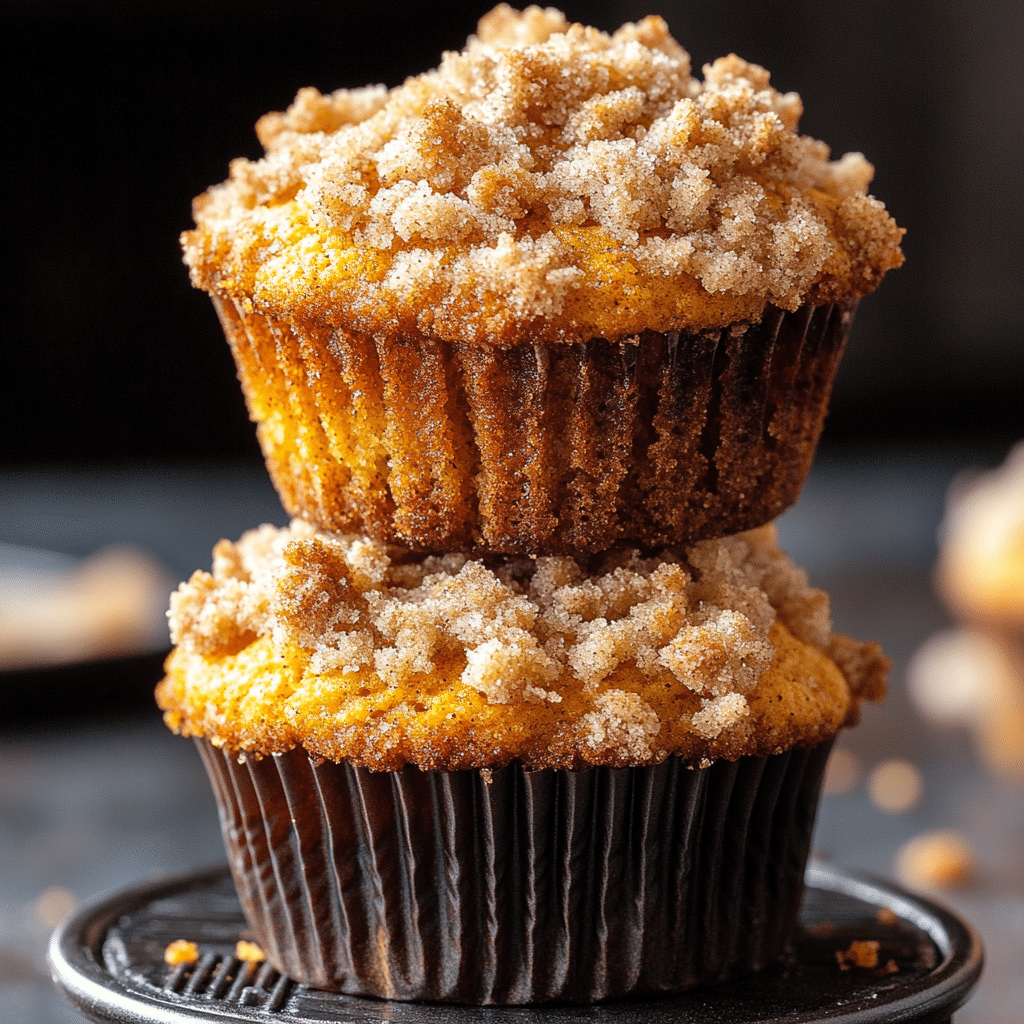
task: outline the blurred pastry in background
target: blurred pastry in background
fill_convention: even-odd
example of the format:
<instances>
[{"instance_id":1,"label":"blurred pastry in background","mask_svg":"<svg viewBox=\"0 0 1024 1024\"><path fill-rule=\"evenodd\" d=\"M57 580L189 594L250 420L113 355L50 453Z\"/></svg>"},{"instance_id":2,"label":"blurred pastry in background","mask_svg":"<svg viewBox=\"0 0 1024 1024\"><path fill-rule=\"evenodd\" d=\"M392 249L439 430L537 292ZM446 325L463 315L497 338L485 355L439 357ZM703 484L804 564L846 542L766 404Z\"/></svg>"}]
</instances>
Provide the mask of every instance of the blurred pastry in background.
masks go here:
<instances>
[{"instance_id":1,"label":"blurred pastry in background","mask_svg":"<svg viewBox=\"0 0 1024 1024\"><path fill-rule=\"evenodd\" d=\"M798 133L802 101L772 88L768 71L730 54L693 76L690 57L656 15L608 34L571 23L554 8L515 11L503 3L482 18L462 53L445 53L440 66L389 91L378 85L328 94L304 88L286 112L266 114L257 126L265 158L232 161L229 179L194 200L195 229L181 236L193 283L210 294L228 339L271 476L287 511L314 526L437 553L575 555L601 552L621 543L653 548L725 536L767 524L795 501L811 464L835 373L858 302L903 262L901 229L868 190L874 169L859 152L831 160L829 146Z\"/></svg>"},{"instance_id":2,"label":"blurred pastry in background","mask_svg":"<svg viewBox=\"0 0 1024 1024\"><path fill-rule=\"evenodd\" d=\"M91 660L133 656L157 651L168 646L168 633L164 610L168 594L173 587L169 573L150 553L128 545L109 545L83 560L35 549L3 544L0 548L0 671L46 667Z\"/></svg>"},{"instance_id":3,"label":"blurred pastry in background","mask_svg":"<svg viewBox=\"0 0 1024 1024\"><path fill-rule=\"evenodd\" d=\"M1016 640L1018 650L1024 630L1024 444L1023 440L1013 448L1002 466L965 480L958 478L953 484L941 533L942 548L937 576L939 589L953 611L973 626L996 637Z\"/></svg>"},{"instance_id":4,"label":"blurred pastry in background","mask_svg":"<svg viewBox=\"0 0 1024 1024\"><path fill-rule=\"evenodd\" d=\"M938 590L963 627L934 635L917 652L907 672L911 695L922 714L940 724L964 723L973 728L983 759L1000 775L1024 786L1024 445L1022 441L1013 448L1003 466L953 483L941 532L941 551L936 577Z\"/></svg>"},{"instance_id":5,"label":"blurred pastry in background","mask_svg":"<svg viewBox=\"0 0 1024 1024\"><path fill-rule=\"evenodd\" d=\"M952 830L937 830L924 833L909 840L898 851L895 861L895 869L897 876L902 883L913 888L950 888L967 885L976 874L975 853L969 841L961 834Z\"/></svg>"}]
</instances>

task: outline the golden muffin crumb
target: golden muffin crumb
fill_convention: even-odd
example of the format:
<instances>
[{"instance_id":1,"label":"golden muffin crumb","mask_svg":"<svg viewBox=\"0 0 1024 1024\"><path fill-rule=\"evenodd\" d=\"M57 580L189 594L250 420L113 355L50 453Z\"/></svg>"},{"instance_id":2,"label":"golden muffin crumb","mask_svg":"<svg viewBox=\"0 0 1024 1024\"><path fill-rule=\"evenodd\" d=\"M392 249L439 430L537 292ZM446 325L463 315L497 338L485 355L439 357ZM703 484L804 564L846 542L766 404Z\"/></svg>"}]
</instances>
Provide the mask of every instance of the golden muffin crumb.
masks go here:
<instances>
[{"instance_id":1,"label":"golden muffin crumb","mask_svg":"<svg viewBox=\"0 0 1024 1024\"><path fill-rule=\"evenodd\" d=\"M837 950L835 954L839 968L844 971L852 968L869 969L878 967L880 943L876 940L852 940L847 950Z\"/></svg>"},{"instance_id":2,"label":"golden muffin crumb","mask_svg":"<svg viewBox=\"0 0 1024 1024\"><path fill-rule=\"evenodd\" d=\"M877 921L887 927L895 927L900 920L899 915L889 907L883 906L878 908L875 916Z\"/></svg>"},{"instance_id":3,"label":"golden muffin crumb","mask_svg":"<svg viewBox=\"0 0 1024 1024\"><path fill-rule=\"evenodd\" d=\"M188 940L181 939L170 942L164 952L164 962L173 966L183 964L193 964L198 961L199 953L197 943Z\"/></svg>"},{"instance_id":4,"label":"golden muffin crumb","mask_svg":"<svg viewBox=\"0 0 1024 1024\"><path fill-rule=\"evenodd\" d=\"M380 86L324 94L303 88L287 112L266 115L256 128L267 154L261 161L234 160L228 181L197 198L194 209L197 228L181 236L195 285L254 312L378 335L411 332L438 340L508 344L530 340L621 340L644 330L699 330L758 320L768 303L784 309L856 298L873 290L887 270L902 264L899 227L866 191L874 170L858 152L830 162L828 146L797 133L802 101L770 86L768 72L731 54L705 67L703 81L692 76L689 56L658 16L623 26L611 35L567 21L559 11L532 7L520 13L502 4L484 17L463 51L445 53L440 66L389 91Z\"/></svg>"},{"instance_id":5,"label":"golden muffin crumb","mask_svg":"<svg viewBox=\"0 0 1024 1024\"><path fill-rule=\"evenodd\" d=\"M326 533L297 520L286 530L265 526L215 548L213 573L198 572L172 596L170 622L176 646L157 696L172 729L250 754L266 755L301 744L316 756L390 770L410 762L429 768L494 767L516 758L533 767L647 764L678 754L697 761L754 753L767 754L824 740L855 715L866 680L844 675L826 652L831 641L828 601L777 546L772 526L647 557L630 548L582 558L564 556L472 559L461 553L421 556L358 536Z\"/></svg>"},{"instance_id":6,"label":"golden muffin crumb","mask_svg":"<svg viewBox=\"0 0 1024 1024\"><path fill-rule=\"evenodd\" d=\"M257 944L253 942L245 940L240 940L236 943L235 952L236 958L244 962L261 962L265 959L265 955L261 947Z\"/></svg>"}]
</instances>

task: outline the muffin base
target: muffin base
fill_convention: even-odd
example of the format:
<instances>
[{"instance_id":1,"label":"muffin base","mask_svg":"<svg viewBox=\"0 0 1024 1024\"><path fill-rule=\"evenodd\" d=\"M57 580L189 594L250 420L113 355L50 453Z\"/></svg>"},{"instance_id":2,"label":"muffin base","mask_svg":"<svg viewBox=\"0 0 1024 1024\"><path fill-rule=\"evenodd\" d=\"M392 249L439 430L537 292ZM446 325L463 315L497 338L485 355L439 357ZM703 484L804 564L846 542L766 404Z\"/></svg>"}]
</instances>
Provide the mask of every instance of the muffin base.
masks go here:
<instances>
[{"instance_id":1,"label":"muffin base","mask_svg":"<svg viewBox=\"0 0 1024 1024\"><path fill-rule=\"evenodd\" d=\"M515 764L491 771L426 772L414 767L382 773L312 759L301 749L239 764L236 755L197 741L217 797L231 869L247 920L272 965L295 980L315 987L382 998L490 1005L557 1001L578 1003L665 994L755 971L783 956L797 916L821 779L831 742L764 758L750 757L691 770L677 758L650 767L527 772Z\"/></svg>"},{"instance_id":2,"label":"muffin base","mask_svg":"<svg viewBox=\"0 0 1024 1024\"><path fill-rule=\"evenodd\" d=\"M726 535L765 524L795 502L810 466L856 303L802 308L793 313L769 307L759 323L699 334L646 332L625 341L484 346L441 342L417 335L374 336L271 320L226 299L214 298L272 477L287 511L328 530L364 530L379 540L426 550L548 554L597 552L623 540L649 547Z\"/></svg>"}]
</instances>

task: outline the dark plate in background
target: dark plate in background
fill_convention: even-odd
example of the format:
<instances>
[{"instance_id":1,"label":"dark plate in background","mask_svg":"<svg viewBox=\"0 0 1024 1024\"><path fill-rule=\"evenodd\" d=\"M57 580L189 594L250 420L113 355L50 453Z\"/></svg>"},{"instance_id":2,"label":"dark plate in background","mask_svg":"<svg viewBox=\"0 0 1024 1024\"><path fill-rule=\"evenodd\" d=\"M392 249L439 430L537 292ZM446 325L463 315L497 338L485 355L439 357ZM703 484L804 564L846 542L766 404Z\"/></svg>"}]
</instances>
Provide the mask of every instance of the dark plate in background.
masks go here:
<instances>
[{"instance_id":1,"label":"dark plate in background","mask_svg":"<svg viewBox=\"0 0 1024 1024\"><path fill-rule=\"evenodd\" d=\"M0 695L4 708L3 722L7 726L24 725L66 717L119 717L123 715L158 714L152 691L163 676L163 664L170 650L162 650L133 656L87 661L63 665L0 671Z\"/></svg>"}]
</instances>

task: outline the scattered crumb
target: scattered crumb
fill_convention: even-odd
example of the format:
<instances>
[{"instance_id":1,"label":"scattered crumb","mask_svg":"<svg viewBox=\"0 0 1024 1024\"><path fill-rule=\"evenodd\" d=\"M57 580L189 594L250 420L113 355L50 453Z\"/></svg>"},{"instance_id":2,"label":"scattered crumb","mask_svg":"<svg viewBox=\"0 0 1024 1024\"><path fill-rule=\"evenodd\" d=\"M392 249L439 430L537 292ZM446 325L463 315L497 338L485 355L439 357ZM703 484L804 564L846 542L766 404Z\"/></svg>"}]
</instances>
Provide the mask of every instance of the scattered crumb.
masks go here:
<instances>
[{"instance_id":1,"label":"scattered crumb","mask_svg":"<svg viewBox=\"0 0 1024 1024\"><path fill-rule=\"evenodd\" d=\"M861 774L861 766L859 758L849 751L837 748L832 751L826 769L822 792L824 796L840 795L851 791L859 782Z\"/></svg>"},{"instance_id":2,"label":"scattered crumb","mask_svg":"<svg viewBox=\"0 0 1024 1024\"><path fill-rule=\"evenodd\" d=\"M876 807L887 813L897 814L906 812L917 804L923 792L923 780L920 772L914 765L904 760L893 759L882 762L871 773L868 780L868 789L871 800Z\"/></svg>"},{"instance_id":3,"label":"scattered crumb","mask_svg":"<svg viewBox=\"0 0 1024 1024\"><path fill-rule=\"evenodd\" d=\"M899 921L899 915L889 907L881 906L876 913L876 920L887 927L894 927Z\"/></svg>"},{"instance_id":4,"label":"scattered crumb","mask_svg":"<svg viewBox=\"0 0 1024 1024\"><path fill-rule=\"evenodd\" d=\"M962 835L953 830L930 832L917 836L903 845L896 856L895 869L898 878L908 886L951 887L962 885L970 879L974 869L974 853L972 847Z\"/></svg>"},{"instance_id":5,"label":"scattered crumb","mask_svg":"<svg viewBox=\"0 0 1024 1024\"><path fill-rule=\"evenodd\" d=\"M890 958L883 967L881 973L886 975L900 972L899 971L899 967L894 959Z\"/></svg>"},{"instance_id":6,"label":"scattered crumb","mask_svg":"<svg viewBox=\"0 0 1024 1024\"><path fill-rule=\"evenodd\" d=\"M170 965L193 964L200 958L197 943L188 940L179 939L169 943L164 952L164 961Z\"/></svg>"},{"instance_id":7,"label":"scattered crumb","mask_svg":"<svg viewBox=\"0 0 1024 1024\"><path fill-rule=\"evenodd\" d=\"M48 928L55 928L64 922L76 909L77 901L74 893L62 886L55 886L46 889L35 901L34 909L37 919Z\"/></svg>"},{"instance_id":8,"label":"scattered crumb","mask_svg":"<svg viewBox=\"0 0 1024 1024\"><path fill-rule=\"evenodd\" d=\"M835 954L840 970L846 971L852 968L870 969L878 966L879 958L878 954L880 943L876 940L853 940L847 950L837 950Z\"/></svg>"},{"instance_id":9,"label":"scattered crumb","mask_svg":"<svg viewBox=\"0 0 1024 1024\"><path fill-rule=\"evenodd\" d=\"M243 940L239 940L236 944L235 955L240 961L259 962L265 960L265 955L259 945L253 942Z\"/></svg>"}]
</instances>

